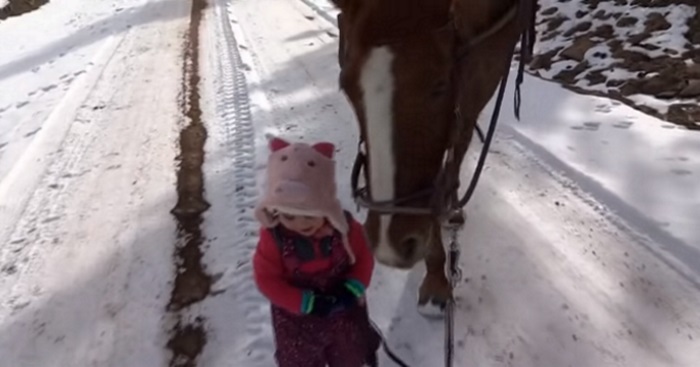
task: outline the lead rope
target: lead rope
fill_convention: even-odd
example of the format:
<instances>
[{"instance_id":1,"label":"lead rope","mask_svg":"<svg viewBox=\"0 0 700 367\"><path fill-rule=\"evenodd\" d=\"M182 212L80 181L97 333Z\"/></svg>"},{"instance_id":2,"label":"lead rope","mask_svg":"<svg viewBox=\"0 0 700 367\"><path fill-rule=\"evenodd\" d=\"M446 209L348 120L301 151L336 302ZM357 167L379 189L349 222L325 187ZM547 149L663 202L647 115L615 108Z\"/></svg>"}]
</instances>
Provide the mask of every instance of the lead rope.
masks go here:
<instances>
[{"instance_id":1,"label":"lead rope","mask_svg":"<svg viewBox=\"0 0 700 367\"><path fill-rule=\"evenodd\" d=\"M460 200L452 204L452 209L455 213L463 208L469 201L473 194L484 166L486 157L488 153L490 145L494 135L506 87L510 69L511 62L515 51L511 49L506 65L505 71L501 80L496 101L493 110L489 128L484 138L477 124L476 128L484 145L483 146L475 170L466 193ZM446 227L450 232L451 236L447 259L448 261L449 279L451 287L453 291L463 276L458 264L460 252L457 239L459 231L463 223L450 221ZM446 303L445 334L445 367L452 367L454 362L454 298L449 298ZM521 66L524 61L521 59ZM519 103L516 109L519 110Z\"/></svg>"},{"instance_id":2,"label":"lead rope","mask_svg":"<svg viewBox=\"0 0 700 367\"><path fill-rule=\"evenodd\" d=\"M450 232L450 244L447 258L450 277L449 279L451 288L454 290L462 278L462 271L458 264L460 252L457 239L459 230L463 224L457 221L449 221L447 227ZM447 299L446 308L445 331L445 366L449 367L453 366L454 360L454 315L455 303L453 298Z\"/></svg>"},{"instance_id":3,"label":"lead rope","mask_svg":"<svg viewBox=\"0 0 700 367\"><path fill-rule=\"evenodd\" d=\"M411 367L401 359L390 349L382 332L380 328L370 319L370 323L373 329L376 331L380 338L382 347L389 358L399 366L402 367Z\"/></svg>"},{"instance_id":4,"label":"lead rope","mask_svg":"<svg viewBox=\"0 0 700 367\"><path fill-rule=\"evenodd\" d=\"M477 167L470 183L469 190L463 199L464 205L460 200L455 208L456 212L465 205L470 199L482 170L485 159L490 143L495 132L495 128L504 94L510 67L510 61L512 58L513 54L512 51L508 61L506 71L501 81L499 91L488 132L484 140L484 143ZM462 272L459 266L459 260L460 252L458 244L458 234L463 224L456 221L449 221L445 228L450 231L450 241L447 259L450 285L453 291L462 278ZM453 297L447 300L445 308L445 367L452 367L454 363L454 315L455 303ZM378 334L381 340L381 344L388 357L400 367L411 367L396 355L389 347L383 334L379 328L374 322L370 320L372 326Z\"/></svg>"},{"instance_id":5,"label":"lead rope","mask_svg":"<svg viewBox=\"0 0 700 367\"><path fill-rule=\"evenodd\" d=\"M510 51L503 76L501 80L489 127L485 137L478 124L475 126L479 137L483 145L475 170L466 193L456 204L453 208L455 212L460 210L468 203L472 196L483 168L496 127L510 71L511 64L515 49ZM523 81L524 64L531 55L535 37L534 18L536 11L534 4L537 0L525 0L525 4L521 3L520 16L530 16L529 22L521 23L523 27L521 38L521 51L516 81L515 100L515 115L519 120L520 102L520 85ZM447 257L450 285L453 291L462 278L462 271L458 264L460 252L457 239L459 231L464 223L450 221L446 227L450 231L451 237ZM449 298L446 303L445 334L445 367L452 367L454 363L454 311L455 305L454 298ZM409 365L399 358L389 347L383 334L376 324L370 320L371 325L379 335L383 349L390 359L401 367L409 367Z\"/></svg>"}]
</instances>

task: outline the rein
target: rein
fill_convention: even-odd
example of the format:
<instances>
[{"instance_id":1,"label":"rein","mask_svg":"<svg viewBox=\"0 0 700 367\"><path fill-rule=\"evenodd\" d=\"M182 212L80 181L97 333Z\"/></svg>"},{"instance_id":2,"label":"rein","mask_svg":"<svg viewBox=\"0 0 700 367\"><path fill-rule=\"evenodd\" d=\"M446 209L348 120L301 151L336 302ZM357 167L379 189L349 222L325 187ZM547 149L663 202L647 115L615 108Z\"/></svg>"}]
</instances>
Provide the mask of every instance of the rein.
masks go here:
<instances>
[{"instance_id":1,"label":"rein","mask_svg":"<svg viewBox=\"0 0 700 367\"><path fill-rule=\"evenodd\" d=\"M443 220L447 219L445 227L451 232L451 237L447 258L450 286L454 289L462 277L458 262L460 252L457 240L457 234L464 222L457 214L463 209L472 197L483 169L495 131L506 88L515 49L510 49L500 82L488 130L485 137L477 122L475 129L483 144L481 152L467 190L460 199L458 195L460 167L457 167L456 147L465 137L465 128L459 108L460 62L469 55L470 50L493 36L516 17L520 27L520 57L517 74L514 101L515 117L520 120L520 86L523 81L525 63L532 55L536 33L535 28L536 6L537 0L519 0L517 5L512 6L506 14L484 32L460 45L458 36L455 48L455 59L452 77L452 83L455 99L455 127L448 146L445 150L443 164L432 187L393 200L375 201L369 199L368 187L359 187L359 179L363 168L367 167L367 157L363 150L364 138L360 138L357 155L353 166L351 180L352 193L357 205L385 214L433 215ZM452 367L454 360L454 299L449 299L446 304L445 335L445 367ZM379 328L372 322L373 328L379 333L383 347L389 358L401 367L410 367L392 352ZM423 207L404 206L403 204L425 197L430 197L430 205Z\"/></svg>"}]
</instances>

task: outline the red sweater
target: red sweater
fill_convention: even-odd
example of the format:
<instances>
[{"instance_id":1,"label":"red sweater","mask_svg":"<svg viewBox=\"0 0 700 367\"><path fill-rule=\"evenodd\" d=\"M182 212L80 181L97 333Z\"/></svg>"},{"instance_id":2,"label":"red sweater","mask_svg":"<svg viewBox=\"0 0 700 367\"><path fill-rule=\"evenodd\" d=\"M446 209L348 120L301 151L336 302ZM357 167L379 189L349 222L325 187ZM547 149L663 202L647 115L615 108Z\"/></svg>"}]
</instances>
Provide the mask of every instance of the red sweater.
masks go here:
<instances>
[{"instance_id":1,"label":"red sweater","mask_svg":"<svg viewBox=\"0 0 700 367\"><path fill-rule=\"evenodd\" d=\"M258 245L253 256L253 264L254 278L261 293L269 299L271 303L296 314L301 314L304 289L297 288L289 283L287 279L280 250L268 228L262 228ZM360 282L366 289L369 285L374 267L374 260L366 239L362 225L353 219L350 223L350 230L348 239L357 261L352 265L346 277ZM300 268L302 272L315 272L330 269L332 264L330 259L318 257L313 260L302 264ZM314 241L314 251L320 254L320 241Z\"/></svg>"}]
</instances>

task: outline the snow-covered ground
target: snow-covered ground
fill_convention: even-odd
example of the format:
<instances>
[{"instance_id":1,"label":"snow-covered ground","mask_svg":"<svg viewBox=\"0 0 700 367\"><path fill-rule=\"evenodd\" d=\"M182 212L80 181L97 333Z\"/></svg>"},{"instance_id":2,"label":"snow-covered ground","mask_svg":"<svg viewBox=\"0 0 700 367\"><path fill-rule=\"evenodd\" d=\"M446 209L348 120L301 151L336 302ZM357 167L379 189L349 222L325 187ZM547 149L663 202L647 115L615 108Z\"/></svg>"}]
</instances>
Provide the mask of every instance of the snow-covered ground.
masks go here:
<instances>
[{"instance_id":1,"label":"snow-covered ground","mask_svg":"<svg viewBox=\"0 0 700 367\"><path fill-rule=\"evenodd\" d=\"M700 116L697 107L700 96L700 55L698 51L700 44L700 17L697 13L696 2L685 0L667 0L663 1L633 0L599 1L577 0L571 1L541 0L538 16L538 42L535 48L535 58L529 67L532 72L547 80L554 80L582 91L612 96L622 101L656 113L670 121L697 129L700 124Z\"/></svg>"},{"instance_id":2,"label":"snow-covered ground","mask_svg":"<svg viewBox=\"0 0 700 367\"><path fill-rule=\"evenodd\" d=\"M694 308L700 300L696 286L698 233L690 225L698 203L689 175L675 174L677 166L697 158L697 153L671 162L665 157L676 157L679 142L698 148L699 139L606 99L580 96L566 91L554 84L528 77L524 89L523 121L515 123L508 109L504 109L503 124L478 195L470 209L471 219L463 234L465 274L470 280L457 290L461 301L457 329L461 345L456 365L565 365L692 366L698 358L697 334L700 318ZM242 69L247 79L253 124L256 132L258 174L264 159L264 134L273 133L306 140L329 139L339 144L341 192L349 209L349 169L356 143L355 122L344 98L337 89L335 13L316 13L301 2L234 1L230 9ZM226 258L215 252L210 263L223 275L220 286L232 285L230 291L207 301L211 306L203 311L213 327L203 357L203 365L214 365L225 354L241 365L271 365L271 344L264 300L252 290L248 263L227 272L236 255ZM439 366L442 356L442 324L425 321L415 310L415 295L422 271L402 272L379 267L371 293L372 314L398 352L416 366ZM245 299L240 311L250 332L247 338L226 325L221 311L238 299ZM245 235L256 228L252 221L242 227L229 229L229 236L218 235L211 248L219 241L245 244L249 252L255 240ZM670 225L655 223L660 216ZM658 193L660 187L676 188Z\"/></svg>"},{"instance_id":3,"label":"snow-covered ground","mask_svg":"<svg viewBox=\"0 0 700 367\"><path fill-rule=\"evenodd\" d=\"M174 167L180 123L178 97L180 87L183 33L187 26L189 5L183 2L135 0L90 2L67 0L51 2L39 10L0 23L0 166L0 365L9 367L122 366L165 366L169 357L164 347L167 335L163 317L174 274L172 260L176 229L169 212L176 200Z\"/></svg>"},{"instance_id":4,"label":"snow-covered ground","mask_svg":"<svg viewBox=\"0 0 700 367\"><path fill-rule=\"evenodd\" d=\"M171 1L126 0L88 5L76 0L49 3L40 10L0 23L0 43L17 42L0 49L0 268L0 353L3 366L167 366L169 358L165 345L170 324L165 308L172 285L175 224L169 212L176 200L174 162L177 153L183 33L187 26L189 5ZM458 298L456 366L696 366L700 355L700 235L692 223L700 214L700 194L694 179L700 158L700 137L606 99L574 94L553 83L527 76L523 88L522 121L513 120L511 104L504 104L498 134L477 192L467 211L470 219L460 237L465 281L455 290ZM213 0L205 11L200 52L203 120L208 132L204 167L206 199L212 204L203 219L205 269L216 278L211 296L185 310L186 317L203 319L208 338L196 366L272 367L274 363L267 303L252 283L250 261L257 229L252 213L266 156L266 132L309 141L329 139L338 145L340 194L348 209L355 209L350 199L349 174L356 147L357 129L352 112L337 85L337 29L333 26L334 10L323 0ZM442 365L443 325L420 317L415 306L423 266L408 272L378 266L370 292L371 316L385 332L389 344L412 366ZM468 178L475 148L463 171ZM382 353L382 366L392 366Z\"/></svg>"},{"instance_id":5,"label":"snow-covered ground","mask_svg":"<svg viewBox=\"0 0 700 367\"><path fill-rule=\"evenodd\" d=\"M501 114L502 131L513 134L552 168L570 178L605 206L607 210L620 217L642 234L651 237L672 260L685 264L695 277L700 276L700 230L696 225L700 210L700 185L697 178L700 173L700 135L647 115L607 98L584 96L565 91L554 83L529 76L523 86L522 122L513 119L512 104L505 104ZM328 0L300 0L333 25L338 12ZM506 94L512 96L514 83L510 81ZM673 45L674 41L666 39L667 47ZM489 120L485 119L481 123L484 129ZM668 35L681 37L680 31ZM485 110L490 118L491 105Z\"/></svg>"}]
</instances>

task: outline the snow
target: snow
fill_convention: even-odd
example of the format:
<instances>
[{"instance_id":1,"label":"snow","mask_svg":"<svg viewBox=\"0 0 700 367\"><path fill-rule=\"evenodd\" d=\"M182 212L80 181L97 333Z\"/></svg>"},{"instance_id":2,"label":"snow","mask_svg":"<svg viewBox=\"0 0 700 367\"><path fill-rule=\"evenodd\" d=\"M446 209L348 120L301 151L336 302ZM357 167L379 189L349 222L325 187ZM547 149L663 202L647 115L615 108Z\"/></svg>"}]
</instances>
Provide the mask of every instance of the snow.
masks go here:
<instances>
[{"instance_id":1,"label":"snow","mask_svg":"<svg viewBox=\"0 0 700 367\"><path fill-rule=\"evenodd\" d=\"M564 21L549 33L549 21L542 21L537 27L539 36L534 49L536 54L543 54L556 49L563 49L571 46L577 37L590 31L580 31L572 34L567 33L577 26L589 22L591 31L608 27L616 40L624 40L622 50L633 51L653 59L662 56L680 55L693 48L684 34L688 31L687 21L695 16L697 10L694 6L673 3L666 6L643 7L633 1L627 2L619 2L605 1L597 3L595 10L584 13L580 16L575 15L582 10L580 1L567 1L541 0L539 18L544 19L543 12L550 8L557 8L557 14L546 19L565 17ZM600 42L586 52L583 61L589 65L576 78L576 86L590 91L606 93L620 88L609 86L604 83L592 85L584 78L594 72L600 72L610 80L624 80L640 78L639 71L623 70L623 74L609 72L612 65L624 60L613 57L610 48L611 43L599 36L595 36L590 39L595 42ZM659 13L671 24L668 29L651 32L650 37L635 45L629 41L630 37L644 33L648 17L651 13ZM661 99L647 96L633 95L628 98L635 103L653 108L664 114L671 104L684 102L683 98ZM550 80L561 71L577 66L579 62L555 56L550 70L540 69L536 71L542 77ZM636 23L622 27L616 23L624 17L634 18ZM320 0L302 0L318 2ZM596 15L602 13L603 17ZM691 98L690 103L695 103Z\"/></svg>"},{"instance_id":2,"label":"snow","mask_svg":"<svg viewBox=\"0 0 700 367\"><path fill-rule=\"evenodd\" d=\"M696 254L689 258L682 248L692 248L693 252L700 251L700 235L695 217L700 213L700 193L696 178L700 149L700 136L654 118L614 101L597 97L583 97L563 92L552 83L529 77L523 91L526 101L523 107L523 123L509 122L510 126L519 133L530 143L546 150L554 164L565 164L578 182L588 182L599 187L589 189L613 211L635 225L639 231L653 237L680 261L687 262L697 272L700 268L700 257ZM615 197L617 203L604 199L607 195Z\"/></svg>"},{"instance_id":3,"label":"snow","mask_svg":"<svg viewBox=\"0 0 700 367\"><path fill-rule=\"evenodd\" d=\"M500 130L483 180L470 210L471 216L460 240L465 246L462 263L468 282L456 290L460 301L456 331L459 348L455 365L599 365L692 366L696 361L698 314L691 308L697 303L698 237L690 222L700 211L690 176L673 174L684 165L689 171L698 154L678 145L698 146L698 137L607 99L576 95L551 83L528 76L523 88L523 122L514 121L508 108L503 109ZM344 97L337 92L336 30L332 27L337 12L324 12L328 3L305 0L295 2L236 1L231 6L240 53L251 61L244 63L256 73L248 88L264 93L268 99L252 114L258 137L270 132L306 140L328 139L339 144L340 191L348 208L354 208L349 198L349 171L356 145L355 121ZM407 273L379 266L370 293L371 314L396 352L415 366L434 366L442 363L442 324L421 317L415 304L423 267ZM232 342L272 348L270 329L257 327L247 337L214 327L215 340L204 353L206 364L225 352ZM262 366L271 364L271 348L266 357L256 349L256 358L242 358L236 351L229 352L238 365ZM227 285L246 282L240 273L224 275ZM251 307L256 323L265 320L261 309ZM663 160L678 155L679 151L687 151L687 160ZM264 147L258 147L259 172L263 167ZM392 365L382 354L383 365ZM242 295L234 290L231 300Z\"/></svg>"},{"instance_id":4,"label":"snow","mask_svg":"<svg viewBox=\"0 0 700 367\"><path fill-rule=\"evenodd\" d=\"M86 3L66 0L0 23L0 207L0 355L7 366L167 366L170 357L165 346L173 319L166 309L174 275L173 252L176 226L169 212L177 200L174 171L182 119L179 109L183 33L188 24L189 5L165 1L131 0ZM700 136L604 98L579 95L546 81L526 75L520 121L514 120L510 103L504 103L498 132L474 198L467 208L468 221L460 236L464 280L457 289L455 366L696 366L700 355L700 233L692 224L700 214L700 195L697 184ZM337 144L339 195L351 210L349 178L357 142L356 122L345 97L338 90L336 11L324 0L216 0L205 11L201 36L202 110L208 134L204 167L206 198L211 205L202 224L206 270L216 278L211 296L185 310L184 320L204 319L208 339L196 366L273 367L274 351L268 304L253 285L250 260L258 229L251 212L261 186L266 154L266 133L310 141L325 139ZM442 365L443 323L421 316L415 302L424 267L405 272L378 265L369 292L370 313L394 350L413 367ZM468 179L480 144L476 141L463 170ZM380 352L381 366L394 365ZM480 122L485 128L491 105ZM506 95L512 97L512 79Z\"/></svg>"},{"instance_id":5,"label":"snow","mask_svg":"<svg viewBox=\"0 0 700 367\"><path fill-rule=\"evenodd\" d=\"M627 27L612 27L617 38L630 36L644 32L645 28L645 21L650 13L661 13L671 25L667 30L652 32L652 36L640 45L651 45L658 46L661 50L651 51L641 47L635 47L634 50L654 57L656 52L662 53L665 48L681 53L687 50L689 46L684 36L688 29L687 20L695 15L696 8L683 4L672 4L665 6L644 7L634 4L618 4L614 2L600 2L595 12L602 11L609 15L620 13L622 17L633 17L637 19L636 23ZM584 20L592 23L590 29L596 29L602 25L617 21L617 18L599 19L588 14L584 18L576 16L576 12L581 10L581 4L575 1L559 2L546 0L541 3L543 11L553 5L557 7L562 16L568 18L556 29L563 30L568 30ZM570 45L570 40L562 33L551 39L540 43L537 47L543 51L550 50L558 47ZM592 62L595 60L590 57L591 53L587 53L586 61ZM542 23L537 30L546 29L546 23Z\"/></svg>"},{"instance_id":6,"label":"snow","mask_svg":"<svg viewBox=\"0 0 700 367\"><path fill-rule=\"evenodd\" d=\"M162 2L135 1L97 2L89 6L83 0L52 1L40 10L0 22L0 143L0 292L0 355L5 366L166 366L164 314L173 276L172 254L176 227L168 212L175 202L173 163L178 133L178 98L180 79L181 42L188 6Z\"/></svg>"}]
</instances>

